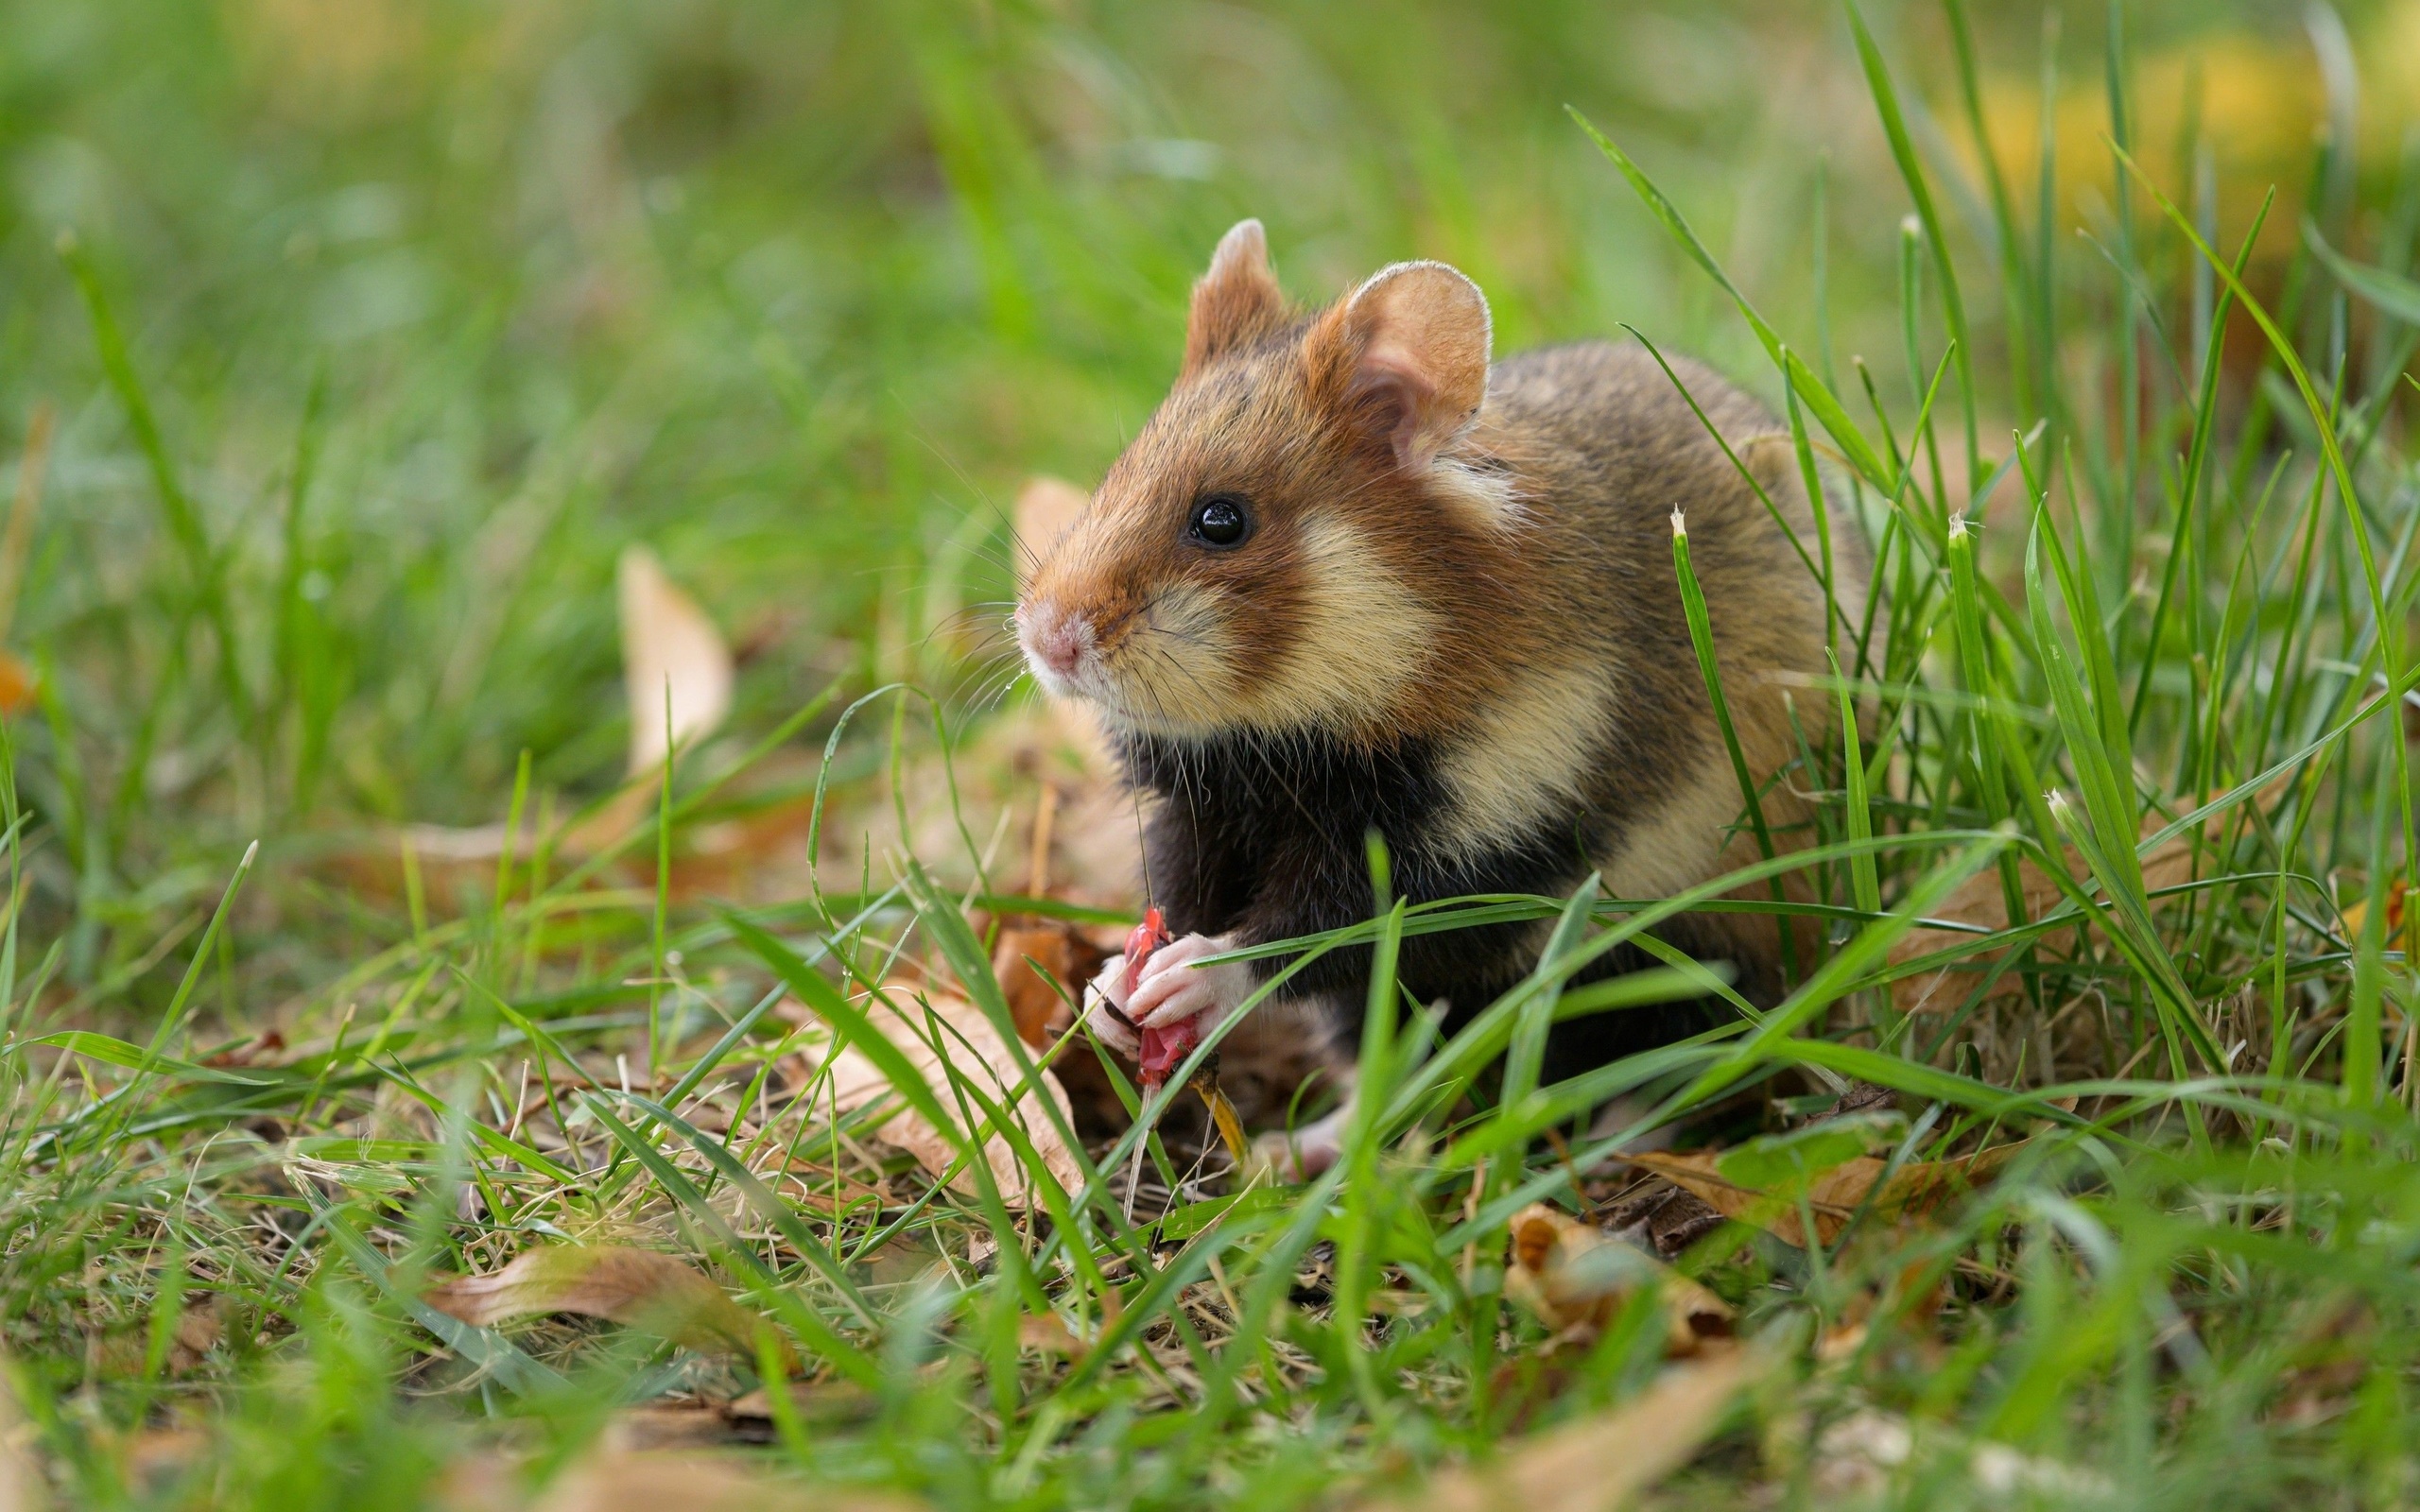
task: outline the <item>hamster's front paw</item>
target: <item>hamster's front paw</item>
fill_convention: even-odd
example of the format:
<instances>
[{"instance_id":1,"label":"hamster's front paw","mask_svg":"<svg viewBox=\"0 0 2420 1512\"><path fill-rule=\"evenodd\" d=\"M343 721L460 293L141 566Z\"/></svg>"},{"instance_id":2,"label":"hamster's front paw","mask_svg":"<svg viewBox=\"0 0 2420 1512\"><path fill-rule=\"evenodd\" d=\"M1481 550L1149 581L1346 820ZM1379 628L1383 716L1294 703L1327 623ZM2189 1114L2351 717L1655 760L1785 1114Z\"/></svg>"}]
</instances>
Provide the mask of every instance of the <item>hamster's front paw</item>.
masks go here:
<instances>
[{"instance_id":1,"label":"hamster's front paw","mask_svg":"<svg viewBox=\"0 0 2420 1512\"><path fill-rule=\"evenodd\" d=\"M1145 965L1139 981L1123 1008L1134 1024L1162 1027L1201 1015L1209 1015L1199 1027L1205 1036L1236 1009L1253 989L1253 972L1248 963L1232 961L1200 968L1193 963L1235 948L1232 938L1195 934L1179 938L1154 952Z\"/></svg>"}]
</instances>

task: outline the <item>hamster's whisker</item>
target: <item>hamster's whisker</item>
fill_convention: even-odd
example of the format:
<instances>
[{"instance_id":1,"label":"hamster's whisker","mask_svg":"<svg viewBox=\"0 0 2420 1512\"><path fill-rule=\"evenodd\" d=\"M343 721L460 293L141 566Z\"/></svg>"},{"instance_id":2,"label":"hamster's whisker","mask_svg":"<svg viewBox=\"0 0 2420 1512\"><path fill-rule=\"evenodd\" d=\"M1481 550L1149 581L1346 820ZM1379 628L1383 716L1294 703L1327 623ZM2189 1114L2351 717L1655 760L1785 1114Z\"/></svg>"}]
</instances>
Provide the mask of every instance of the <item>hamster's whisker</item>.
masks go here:
<instances>
[{"instance_id":1,"label":"hamster's whisker","mask_svg":"<svg viewBox=\"0 0 2420 1512\"><path fill-rule=\"evenodd\" d=\"M1186 679L1205 701L1215 702L1215 696L1195 670L1185 665L1164 647L1146 644L1144 648L1147 654L1168 667L1171 671Z\"/></svg>"},{"instance_id":2,"label":"hamster's whisker","mask_svg":"<svg viewBox=\"0 0 2420 1512\"><path fill-rule=\"evenodd\" d=\"M977 715L987 715L1001 706L1023 674L1021 668L1010 672L995 682L985 696L973 708L971 713Z\"/></svg>"},{"instance_id":3,"label":"hamster's whisker","mask_svg":"<svg viewBox=\"0 0 2420 1512\"><path fill-rule=\"evenodd\" d=\"M1012 676L1015 668L1022 664L1022 658L1012 650L1002 649L962 663L962 675L953 687L953 698L973 699L1005 672Z\"/></svg>"}]
</instances>

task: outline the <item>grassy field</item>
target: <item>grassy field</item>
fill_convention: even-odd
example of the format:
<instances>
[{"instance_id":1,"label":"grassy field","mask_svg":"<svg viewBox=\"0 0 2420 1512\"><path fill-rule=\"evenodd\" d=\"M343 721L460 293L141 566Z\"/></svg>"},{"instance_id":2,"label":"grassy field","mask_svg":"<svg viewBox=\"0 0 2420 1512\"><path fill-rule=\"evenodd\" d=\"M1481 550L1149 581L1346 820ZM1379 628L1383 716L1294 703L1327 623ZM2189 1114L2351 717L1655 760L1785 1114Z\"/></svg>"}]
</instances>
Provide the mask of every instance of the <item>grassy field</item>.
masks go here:
<instances>
[{"instance_id":1,"label":"grassy field","mask_svg":"<svg viewBox=\"0 0 2420 1512\"><path fill-rule=\"evenodd\" d=\"M0 542L0 809L10 881L0 971L0 1507L822 1507L2406 1506L2420 1497L2420 1020L2404 890L2413 876L2414 349L2420 349L2420 5L1832 6L832 4L0 2L0 423L16 493ZM1306 1189L1227 1172L1183 1086L1130 1191L1132 1087L1081 1034L1028 1052L1027 952L1132 915L1132 816L991 656L1026 478L1097 476L1173 374L1186 287L1224 227L1260 215L1290 291L1322 300L1386 260L1444 257L1487 288L1500 348L1622 330L1708 359L1768 400L1872 535L1884 593L1841 638L1860 737L1784 774L1822 801L1799 866L1824 946L1781 1006L1564 1086L1536 1085L1545 1023L1620 1004L1564 981L1679 905L1594 895L1377 909L1355 940L1521 915L1560 920L1536 976L1449 1041L1380 974L1347 1158ZM658 764L659 708L624 678L702 614L737 666L727 712Z\"/></svg>"}]
</instances>

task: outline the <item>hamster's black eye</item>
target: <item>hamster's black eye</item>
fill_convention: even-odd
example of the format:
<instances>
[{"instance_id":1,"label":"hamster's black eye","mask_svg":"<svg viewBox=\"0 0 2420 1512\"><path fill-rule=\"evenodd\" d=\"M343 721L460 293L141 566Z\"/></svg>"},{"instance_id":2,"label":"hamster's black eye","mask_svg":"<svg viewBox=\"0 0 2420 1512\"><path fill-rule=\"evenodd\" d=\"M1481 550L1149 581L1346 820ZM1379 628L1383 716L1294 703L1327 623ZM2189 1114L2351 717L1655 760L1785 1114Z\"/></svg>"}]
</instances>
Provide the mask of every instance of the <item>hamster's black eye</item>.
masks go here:
<instances>
[{"instance_id":1,"label":"hamster's black eye","mask_svg":"<svg viewBox=\"0 0 2420 1512\"><path fill-rule=\"evenodd\" d=\"M1218 493L1205 496L1196 503L1187 532L1191 539L1201 544L1216 548L1230 548L1240 544L1252 531L1252 520L1246 499L1232 493Z\"/></svg>"}]
</instances>

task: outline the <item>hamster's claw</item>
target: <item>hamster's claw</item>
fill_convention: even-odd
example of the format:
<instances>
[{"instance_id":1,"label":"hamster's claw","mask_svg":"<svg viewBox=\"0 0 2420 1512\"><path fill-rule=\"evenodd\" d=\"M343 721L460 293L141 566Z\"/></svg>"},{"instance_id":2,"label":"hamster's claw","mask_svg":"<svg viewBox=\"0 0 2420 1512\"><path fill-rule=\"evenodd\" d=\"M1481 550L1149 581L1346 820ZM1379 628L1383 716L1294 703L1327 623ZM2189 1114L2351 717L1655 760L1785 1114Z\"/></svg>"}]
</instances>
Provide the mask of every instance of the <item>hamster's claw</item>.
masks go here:
<instances>
[{"instance_id":1,"label":"hamster's claw","mask_svg":"<svg viewBox=\"0 0 2420 1512\"><path fill-rule=\"evenodd\" d=\"M1090 1004L1088 1018L1093 1031L1114 1053L1128 1060L1137 1059L1140 1050L1138 1031L1124 1017L1126 993L1124 957L1112 956L1091 984L1085 999Z\"/></svg>"}]
</instances>

